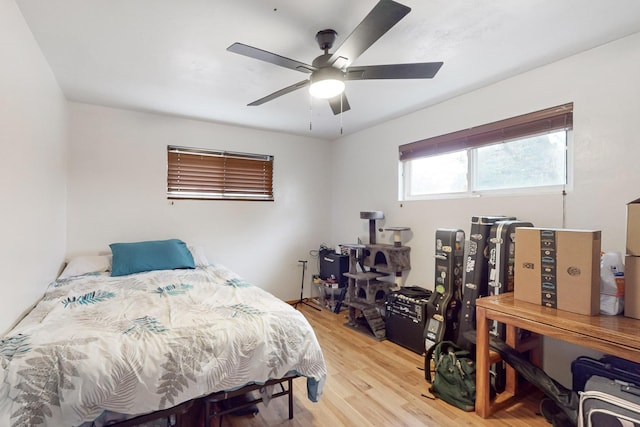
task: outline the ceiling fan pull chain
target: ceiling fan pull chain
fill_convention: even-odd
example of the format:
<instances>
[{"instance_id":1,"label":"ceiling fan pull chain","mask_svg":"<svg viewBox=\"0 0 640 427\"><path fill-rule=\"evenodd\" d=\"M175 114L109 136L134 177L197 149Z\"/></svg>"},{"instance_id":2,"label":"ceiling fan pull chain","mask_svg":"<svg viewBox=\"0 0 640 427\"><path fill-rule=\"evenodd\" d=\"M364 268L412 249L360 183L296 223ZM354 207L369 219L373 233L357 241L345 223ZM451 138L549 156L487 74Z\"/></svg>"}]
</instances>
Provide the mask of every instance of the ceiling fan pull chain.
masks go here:
<instances>
[{"instance_id":1,"label":"ceiling fan pull chain","mask_svg":"<svg viewBox=\"0 0 640 427\"><path fill-rule=\"evenodd\" d=\"M343 94L341 94L340 97L340 105L341 103L340 110L340 135L344 134L343 133Z\"/></svg>"},{"instance_id":2,"label":"ceiling fan pull chain","mask_svg":"<svg viewBox=\"0 0 640 427\"><path fill-rule=\"evenodd\" d=\"M309 130L311 133L312 129L312 121L313 103L313 98L310 94L309 96Z\"/></svg>"}]
</instances>

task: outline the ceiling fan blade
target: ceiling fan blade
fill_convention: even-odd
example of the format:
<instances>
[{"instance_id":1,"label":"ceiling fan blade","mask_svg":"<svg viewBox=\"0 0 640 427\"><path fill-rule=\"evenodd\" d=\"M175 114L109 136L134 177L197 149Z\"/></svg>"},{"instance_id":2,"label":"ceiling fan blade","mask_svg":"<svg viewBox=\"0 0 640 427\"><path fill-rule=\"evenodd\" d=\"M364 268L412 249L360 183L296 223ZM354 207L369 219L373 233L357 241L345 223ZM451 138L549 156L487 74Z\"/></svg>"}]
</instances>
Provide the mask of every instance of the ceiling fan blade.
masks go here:
<instances>
[{"instance_id":1,"label":"ceiling fan blade","mask_svg":"<svg viewBox=\"0 0 640 427\"><path fill-rule=\"evenodd\" d=\"M301 72L310 73L317 69L316 67L294 60L260 49L237 42L227 48L228 51L256 59Z\"/></svg>"},{"instance_id":2,"label":"ceiling fan blade","mask_svg":"<svg viewBox=\"0 0 640 427\"><path fill-rule=\"evenodd\" d=\"M328 99L330 106L335 116L341 113L350 110L350 106L345 93L343 93L337 96Z\"/></svg>"},{"instance_id":3,"label":"ceiling fan blade","mask_svg":"<svg viewBox=\"0 0 640 427\"><path fill-rule=\"evenodd\" d=\"M349 65L406 15L410 12L411 8L391 0L380 0L378 3L332 55L328 63L340 68L343 68Z\"/></svg>"},{"instance_id":4,"label":"ceiling fan blade","mask_svg":"<svg viewBox=\"0 0 640 427\"><path fill-rule=\"evenodd\" d=\"M391 64L387 65L359 66L348 68L344 78L347 80L391 79L416 79L433 78L442 66L444 62L431 62L427 63Z\"/></svg>"},{"instance_id":5,"label":"ceiling fan blade","mask_svg":"<svg viewBox=\"0 0 640 427\"><path fill-rule=\"evenodd\" d=\"M265 103L272 100L289 93L309 85L309 80L303 80L293 85L286 87L253 102L247 105L250 106L257 106Z\"/></svg>"}]
</instances>

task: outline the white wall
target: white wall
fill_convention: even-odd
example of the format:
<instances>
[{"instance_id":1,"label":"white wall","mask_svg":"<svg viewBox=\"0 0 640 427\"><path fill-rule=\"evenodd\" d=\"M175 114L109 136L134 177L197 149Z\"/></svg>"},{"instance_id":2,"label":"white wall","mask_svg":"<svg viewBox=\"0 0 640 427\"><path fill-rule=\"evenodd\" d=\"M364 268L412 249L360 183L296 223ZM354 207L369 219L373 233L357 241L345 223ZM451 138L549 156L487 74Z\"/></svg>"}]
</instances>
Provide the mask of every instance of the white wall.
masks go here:
<instances>
[{"instance_id":1,"label":"white wall","mask_svg":"<svg viewBox=\"0 0 640 427\"><path fill-rule=\"evenodd\" d=\"M40 298L46 286L55 276L63 261L66 235L66 156L67 150L66 119L66 102L48 66L23 18L13 0L0 0L0 56L2 64L0 68L0 148L2 152L2 166L0 170L0 198L2 205L0 212L0 234L3 240L0 250L1 291L0 308L0 332L7 330L19 316Z\"/></svg>"},{"instance_id":2,"label":"white wall","mask_svg":"<svg viewBox=\"0 0 640 427\"><path fill-rule=\"evenodd\" d=\"M177 238L203 246L209 259L226 265L253 283L286 300L294 300L299 297L302 270L298 260L309 260L309 269L306 273L305 296L309 295L310 274L317 271L316 262L309 255L329 234L330 214L326 205L330 200L330 185L323 185L329 179L324 172L330 156L329 143L321 140L228 126L206 122L71 103L70 108L70 161L68 219L68 253L108 251L108 244L113 242ZM189 200L170 202L166 197L167 145L175 145L274 155L274 202L208 201Z\"/></svg>"},{"instance_id":3,"label":"white wall","mask_svg":"<svg viewBox=\"0 0 640 427\"><path fill-rule=\"evenodd\" d=\"M368 234L366 222L358 218L361 210L383 210L386 216L384 225L412 227L404 241L412 248L411 257L412 267L406 283L433 288L434 268L434 237L436 228L447 227L462 228L468 235L471 215L508 214L533 222L535 226L602 229L602 250L625 252L626 203L640 196L640 169L638 162L640 155L640 33L618 41L498 83L418 112L341 139L334 146L332 163L335 171L348 178L348 187L337 181L333 185L333 240L337 242L352 242L359 236L367 242ZM521 197L499 197L403 202L397 202L398 174L398 145L574 101L574 189L566 196L566 223L563 224L563 201L561 195ZM547 367L565 384L570 383L567 362L574 354L587 351L547 341L546 359L564 352L566 357L559 370L547 363ZM378 235L378 240L391 242L391 234Z\"/></svg>"}]
</instances>

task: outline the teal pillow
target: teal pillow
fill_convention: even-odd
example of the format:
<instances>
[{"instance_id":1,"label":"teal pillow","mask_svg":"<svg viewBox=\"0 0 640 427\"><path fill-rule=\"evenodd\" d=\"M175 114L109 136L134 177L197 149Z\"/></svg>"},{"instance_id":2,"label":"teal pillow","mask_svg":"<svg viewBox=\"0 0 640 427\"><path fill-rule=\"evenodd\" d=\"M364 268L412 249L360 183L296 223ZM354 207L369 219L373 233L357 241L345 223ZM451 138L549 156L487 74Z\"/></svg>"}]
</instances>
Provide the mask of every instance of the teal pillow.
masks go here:
<instances>
[{"instance_id":1,"label":"teal pillow","mask_svg":"<svg viewBox=\"0 0 640 427\"><path fill-rule=\"evenodd\" d=\"M111 276L122 276L142 272L158 270L169 270L183 268L195 268L193 256L183 241L176 239L168 240L127 243L113 243L109 245L113 255Z\"/></svg>"}]
</instances>

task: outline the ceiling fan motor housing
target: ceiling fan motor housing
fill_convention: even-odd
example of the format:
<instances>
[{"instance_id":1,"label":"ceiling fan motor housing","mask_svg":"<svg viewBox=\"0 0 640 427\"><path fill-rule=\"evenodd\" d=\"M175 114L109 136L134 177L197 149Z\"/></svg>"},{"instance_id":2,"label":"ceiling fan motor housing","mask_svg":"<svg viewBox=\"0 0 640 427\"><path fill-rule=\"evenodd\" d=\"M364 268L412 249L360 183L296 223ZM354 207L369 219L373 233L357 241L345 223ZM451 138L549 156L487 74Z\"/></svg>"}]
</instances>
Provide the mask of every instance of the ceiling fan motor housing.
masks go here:
<instances>
[{"instance_id":1,"label":"ceiling fan motor housing","mask_svg":"<svg viewBox=\"0 0 640 427\"><path fill-rule=\"evenodd\" d=\"M332 55L330 54L324 54L315 58L312 62L312 66L318 69L331 66L329 63L330 58L331 59Z\"/></svg>"},{"instance_id":2,"label":"ceiling fan motor housing","mask_svg":"<svg viewBox=\"0 0 640 427\"><path fill-rule=\"evenodd\" d=\"M344 72L340 69L328 66L325 66L315 71L311 74L310 79L311 84L318 81L327 80L337 80L344 81Z\"/></svg>"}]
</instances>

